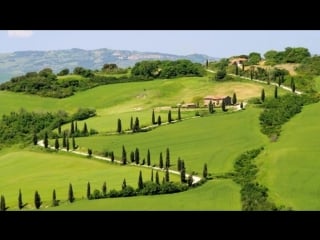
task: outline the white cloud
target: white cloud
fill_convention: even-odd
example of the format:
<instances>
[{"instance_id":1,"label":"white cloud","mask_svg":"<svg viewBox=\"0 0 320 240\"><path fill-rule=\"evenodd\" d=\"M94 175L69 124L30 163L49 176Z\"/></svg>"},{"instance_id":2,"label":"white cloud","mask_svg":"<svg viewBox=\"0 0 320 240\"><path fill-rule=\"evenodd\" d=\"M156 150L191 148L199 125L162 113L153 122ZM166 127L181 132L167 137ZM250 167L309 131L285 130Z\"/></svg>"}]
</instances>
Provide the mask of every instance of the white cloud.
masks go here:
<instances>
[{"instance_id":1,"label":"white cloud","mask_svg":"<svg viewBox=\"0 0 320 240\"><path fill-rule=\"evenodd\" d=\"M33 31L29 30L8 30L8 37L17 38L27 38L32 36L33 35Z\"/></svg>"}]
</instances>

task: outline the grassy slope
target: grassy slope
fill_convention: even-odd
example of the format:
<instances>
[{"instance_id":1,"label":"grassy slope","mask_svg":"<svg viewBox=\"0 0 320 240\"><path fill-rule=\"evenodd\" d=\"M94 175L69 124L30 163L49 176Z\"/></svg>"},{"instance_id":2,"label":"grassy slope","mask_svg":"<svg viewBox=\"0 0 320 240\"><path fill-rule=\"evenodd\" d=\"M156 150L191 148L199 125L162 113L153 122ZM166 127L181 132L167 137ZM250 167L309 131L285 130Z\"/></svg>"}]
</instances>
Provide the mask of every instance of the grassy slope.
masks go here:
<instances>
[{"instance_id":1,"label":"grassy slope","mask_svg":"<svg viewBox=\"0 0 320 240\"><path fill-rule=\"evenodd\" d=\"M269 188L271 197L279 204L283 204L291 207L296 210L320 210L320 173L319 175L320 163L319 157L320 151L319 147L320 143L319 135L320 131L318 113L320 110L320 103L306 106L301 113L295 116L291 121L284 125L283 130L278 142L269 144L264 152L258 158L258 162L260 166L259 180Z\"/></svg>"},{"instance_id":2,"label":"grassy slope","mask_svg":"<svg viewBox=\"0 0 320 240\"><path fill-rule=\"evenodd\" d=\"M130 210L143 210L147 211L154 210L167 210L171 211L178 210L176 211L185 210L241 210L240 197L240 187L230 180L213 180L215 181L210 181L201 187L177 194L172 194L153 196L143 196L127 198L109 199L104 199L92 201L86 200L77 201L74 203L48 209L49 210Z\"/></svg>"},{"instance_id":3,"label":"grassy slope","mask_svg":"<svg viewBox=\"0 0 320 240\"><path fill-rule=\"evenodd\" d=\"M127 185L131 185L136 189L138 181L139 171L141 169L144 181L151 179L151 169L139 168L134 166L121 166L100 161L87 159L86 157L80 157L65 153L48 153L35 151L21 150L0 152L0 193L4 195L6 200L6 205L10 206L10 210L17 209L18 190L21 188L24 202L31 204L26 208L34 208L34 191L38 190L45 207L51 204L53 189L56 189L57 198L63 202L67 200L69 183L72 183L75 196L78 199L86 196L87 181L90 181L91 187L91 192L95 189L101 190L103 182L106 181L108 190L115 189L120 190L124 178L126 178ZM171 175L169 180L176 181L180 181L180 177L176 175ZM160 180L164 176L163 172L159 172Z\"/></svg>"},{"instance_id":4,"label":"grassy slope","mask_svg":"<svg viewBox=\"0 0 320 240\"><path fill-rule=\"evenodd\" d=\"M250 108L245 111L227 114L214 115L207 117L191 119L158 128L152 131L145 133L109 136L94 136L86 138L77 138L76 143L80 146L80 150L86 152L89 147L94 151L113 150L118 158L122 155L122 145L124 145L128 153L138 147L140 151L141 158L146 157L148 147L151 152L151 160L152 164L159 164L159 155L162 150L164 157L167 146L170 150L171 162L176 169L177 158L180 157L185 160L187 172L195 171L201 174L205 162L208 164L209 172L219 173L233 170L233 162L236 157L244 151L264 145L268 139L260 133L258 119L259 109Z\"/></svg>"}]
</instances>

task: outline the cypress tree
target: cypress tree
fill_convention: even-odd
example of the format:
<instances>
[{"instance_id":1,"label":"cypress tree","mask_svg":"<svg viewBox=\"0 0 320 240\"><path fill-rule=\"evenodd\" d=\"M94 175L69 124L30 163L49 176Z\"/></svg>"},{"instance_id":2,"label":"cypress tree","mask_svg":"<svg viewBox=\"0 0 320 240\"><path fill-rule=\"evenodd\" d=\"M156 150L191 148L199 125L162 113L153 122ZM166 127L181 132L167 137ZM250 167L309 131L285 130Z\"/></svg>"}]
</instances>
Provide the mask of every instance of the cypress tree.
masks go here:
<instances>
[{"instance_id":1,"label":"cypress tree","mask_svg":"<svg viewBox=\"0 0 320 240\"><path fill-rule=\"evenodd\" d=\"M126 179L124 178L122 185L122 190L124 190L125 189L127 185L126 184Z\"/></svg>"},{"instance_id":2,"label":"cypress tree","mask_svg":"<svg viewBox=\"0 0 320 240\"><path fill-rule=\"evenodd\" d=\"M56 193L55 189L53 189L52 202L52 206L58 206L58 202L56 198Z\"/></svg>"},{"instance_id":3,"label":"cypress tree","mask_svg":"<svg viewBox=\"0 0 320 240\"><path fill-rule=\"evenodd\" d=\"M296 89L294 80L293 79L292 77L292 85L291 83L292 92L294 93Z\"/></svg>"},{"instance_id":4,"label":"cypress tree","mask_svg":"<svg viewBox=\"0 0 320 240\"><path fill-rule=\"evenodd\" d=\"M22 196L21 189L19 189L18 202L18 206L20 210L24 207L23 201L22 200Z\"/></svg>"},{"instance_id":5,"label":"cypress tree","mask_svg":"<svg viewBox=\"0 0 320 240\"><path fill-rule=\"evenodd\" d=\"M38 141L38 138L36 133L34 133L33 138L33 144L36 145L37 145Z\"/></svg>"},{"instance_id":6,"label":"cypress tree","mask_svg":"<svg viewBox=\"0 0 320 240\"><path fill-rule=\"evenodd\" d=\"M66 143L66 149L68 152L70 148L69 143L69 138L67 136Z\"/></svg>"},{"instance_id":7,"label":"cypress tree","mask_svg":"<svg viewBox=\"0 0 320 240\"><path fill-rule=\"evenodd\" d=\"M104 197L107 195L107 189L106 180L103 184L102 188L102 192Z\"/></svg>"},{"instance_id":8,"label":"cypress tree","mask_svg":"<svg viewBox=\"0 0 320 240\"><path fill-rule=\"evenodd\" d=\"M91 158L93 152L91 148L88 148L88 157Z\"/></svg>"},{"instance_id":9,"label":"cypress tree","mask_svg":"<svg viewBox=\"0 0 320 240\"><path fill-rule=\"evenodd\" d=\"M172 110L169 110L168 115L168 123L171 123L172 122L171 111Z\"/></svg>"},{"instance_id":10,"label":"cypress tree","mask_svg":"<svg viewBox=\"0 0 320 240\"><path fill-rule=\"evenodd\" d=\"M140 126L138 117L136 117L135 121L134 128L133 132L138 132L140 130Z\"/></svg>"},{"instance_id":11,"label":"cypress tree","mask_svg":"<svg viewBox=\"0 0 320 240\"><path fill-rule=\"evenodd\" d=\"M71 126L70 133L72 136L75 132L74 123L73 119L71 122Z\"/></svg>"},{"instance_id":12,"label":"cypress tree","mask_svg":"<svg viewBox=\"0 0 320 240\"><path fill-rule=\"evenodd\" d=\"M71 182L69 185L68 198L68 199L70 203L74 202L75 198L74 197L73 190Z\"/></svg>"},{"instance_id":13,"label":"cypress tree","mask_svg":"<svg viewBox=\"0 0 320 240\"><path fill-rule=\"evenodd\" d=\"M154 108L152 111L152 124L156 124L155 117Z\"/></svg>"},{"instance_id":14,"label":"cypress tree","mask_svg":"<svg viewBox=\"0 0 320 240\"><path fill-rule=\"evenodd\" d=\"M206 63L206 69L208 69L209 62L207 58Z\"/></svg>"},{"instance_id":15,"label":"cypress tree","mask_svg":"<svg viewBox=\"0 0 320 240\"><path fill-rule=\"evenodd\" d=\"M0 211L6 211L7 209L5 201L5 199L4 195L1 195L0 202Z\"/></svg>"},{"instance_id":16,"label":"cypress tree","mask_svg":"<svg viewBox=\"0 0 320 240\"><path fill-rule=\"evenodd\" d=\"M278 88L279 87L275 86L274 95L275 98L278 98Z\"/></svg>"},{"instance_id":17,"label":"cypress tree","mask_svg":"<svg viewBox=\"0 0 320 240\"><path fill-rule=\"evenodd\" d=\"M143 181L142 174L141 170L140 170L138 182L138 189L141 190L142 190L144 186L143 185Z\"/></svg>"},{"instance_id":18,"label":"cypress tree","mask_svg":"<svg viewBox=\"0 0 320 240\"><path fill-rule=\"evenodd\" d=\"M72 142L73 150L75 150L77 148L75 140L75 138L76 137L72 136Z\"/></svg>"},{"instance_id":19,"label":"cypress tree","mask_svg":"<svg viewBox=\"0 0 320 240\"><path fill-rule=\"evenodd\" d=\"M207 168L207 164L205 162L203 170L203 177L206 178L207 178L208 172Z\"/></svg>"},{"instance_id":20,"label":"cypress tree","mask_svg":"<svg viewBox=\"0 0 320 240\"><path fill-rule=\"evenodd\" d=\"M55 149L58 150L59 150L59 142L58 137L56 137L55 142Z\"/></svg>"},{"instance_id":21,"label":"cypress tree","mask_svg":"<svg viewBox=\"0 0 320 240\"><path fill-rule=\"evenodd\" d=\"M238 65L236 63L235 65L235 75L238 75L239 73Z\"/></svg>"},{"instance_id":22,"label":"cypress tree","mask_svg":"<svg viewBox=\"0 0 320 240\"><path fill-rule=\"evenodd\" d=\"M209 113L213 113L214 111L213 103L211 99L208 105L208 107Z\"/></svg>"},{"instance_id":23,"label":"cypress tree","mask_svg":"<svg viewBox=\"0 0 320 240\"><path fill-rule=\"evenodd\" d=\"M170 181L169 174L169 170L170 169L166 168L165 175L165 181L168 182Z\"/></svg>"},{"instance_id":24,"label":"cypress tree","mask_svg":"<svg viewBox=\"0 0 320 240\"><path fill-rule=\"evenodd\" d=\"M117 132L120 134L122 132L122 128L121 119L118 119L117 124Z\"/></svg>"},{"instance_id":25,"label":"cypress tree","mask_svg":"<svg viewBox=\"0 0 320 240\"><path fill-rule=\"evenodd\" d=\"M240 108L243 109L243 102L240 103Z\"/></svg>"},{"instance_id":26,"label":"cypress tree","mask_svg":"<svg viewBox=\"0 0 320 240\"><path fill-rule=\"evenodd\" d=\"M178 157L177 164L177 169L180 173L181 169L181 161L180 157Z\"/></svg>"},{"instance_id":27,"label":"cypress tree","mask_svg":"<svg viewBox=\"0 0 320 240\"><path fill-rule=\"evenodd\" d=\"M178 110L178 119L180 122L181 118L181 107L179 105Z\"/></svg>"},{"instance_id":28,"label":"cypress tree","mask_svg":"<svg viewBox=\"0 0 320 240\"><path fill-rule=\"evenodd\" d=\"M124 145L122 147L122 164L125 165L126 165L127 161L127 156L126 151Z\"/></svg>"},{"instance_id":29,"label":"cypress tree","mask_svg":"<svg viewBox=\"0 0 320 240\"><path fill-rule=\"evenodd\" d=\"M148 148L147 157L147 165L150 166L151 164L150 150Z\"/></svg>"},{"instance_id":30,"label":"cypress tree","mask_svg":"<svg viewBox=\"0 0 320 240\"><path fill-rule=\"evenodd\" d=\"M110 156L111 160L112 164L114 161L114 152L112 150L111 154L111 158Z\"/></svg>"},{"instance_id":31,"label":"cypress tree","mask_svg":"<svg viewBox=\"0 0 320 240\"><path fill-rule=\"evenodd\" d=\"M36 209L39 209L42 203L41 200L40 194L37 192L39 191L35 191L34 201Z\"/></svg>"},{"instance_id":32,"label":"cypress tree","mask_svg":"<svg viewBox=\"0 0 320 240\"><path fill-rule=\"evenodd\" d=\"M161 116L159 114L158 118L158 122L157 122L160 127L161 123Z\"/></svg>"},{"instance_id":33,"label":"cypress tree","mask_svg":"<svg viewBox=\"0 0 320 240\"><path fill-rule=\"evenodd\" d=\"M130 124L130 130L133 130L133 117L131 115Z\"/></svg>"},{"instance_id":34,"label":"cypress tree","mask_svg":"<svg viewBox=\"0 0 320 240\"><path fill-rule=\"evenodd\" d=\"M137 147L135 150L135 162L138 166L140 160L139 151L139 150Z\"/></svg>"},{"instance_id":35,"label":"cypress tree","mask_svg":"<svg viewBox=\"0 0 320 240\"><path fill-rule=\"evenodd\" d=\"M156 184L160 185L159 177L158 170L156 173L156 178L155 176L156 182Z\"/></svg>"},{"instance_id":36,"label":"cypress tree","mask_svg":"<svg viewBox=\"0 0 320 240\"><path fill-rule=\"evenodd\" d=\"M185 168L185 165L184 160L181 160L181 170Z\"/></svg>"},{"instance_id":37,"label":"cypress tree","mask_svg":"<svg viewBox=\"0 0 320 240\"><path fill-rule=\"evenodd\" d=\"M134 151L131 151L130 155L130 159L132 163L135 162L135 155Z\"/></svg>"},{"instance_id":38,"label":"cypress tree","mask_svg":"<svg viewBox=\"0 0 320 240\"><path fill-rule=\"evenodd\" d=\"M60 137L61 134L61 123L59 122L58 129L58 133Z\"/></svg>"},{"instance_id":39,"label":"cypress tree","mask_svg":"<svg viewBox=\"0 0 320 240\"><path fill-rule=\"evenodd\" d=\"M234 106L237 102L237 98L236 93L233 93L232 103Z\"/></svg>"},{"instance_id":40,"label":"cypress tree","mask_svg":"<svg viewBox=\"0 0 320 240\"><path fill-rule=\"evenodd\" d=\"M78 133L77 121L75 121L75 133Z\"/></svg>"},{"instance_id":41,"label":"cypress tree","mask_svg":"<svg viewBox=\"0 0 320 240\"><path fill-rule=\"evenodd\" d=\"M278 85L280 88L281 84L281 79L279 75L278 80Z\"/></svg>"},{"instance_id":42,"label":"cypress tree","mask_svg":"<svg viewBox=\"0 0 320 240\"><path fill-rule=\"evenodd\" d=\"M166 150L166 158L165 167L168 168L170 167L170 152L168 147Z\"/></svg>"},{"instance_id":43,"label":"cypress tree","mask_svg":"<svg viewBox=\"0 0 320 240\"><path fill-rule=\"evenodd\" d=\"M49 133L45 132L44 141L44 147L47 148L48 148L48 134Z\"/></svg>"},{"instance_id":44,"label":"cypress tree","mask_svg":"<svg viewBox=\"0 0 320 240\"><path fill-rule=\"evenodd\" d=\"M66 131L63 132L63 136L62 147L65 148L66 148Z\"/></svg>"},{"instance_id":45,"label":"cypress tree","mask_svg":"<svg viewBox=\"0 0 320 240\"><path fill-rule=\"evenodd\" d=\"M262 89L261 96L261 101L264 102L265 100L265 93L264 89Z\"/></svg>"},{"instance_id":46,"label":"cypress tree","mask_svg":"<svg viewBox=\"0 0 320 240\"><path fill-rule=\"evenodd\" d=\"M151 181L153 182L154 181L153 176L153 169L151 169Z\"/></svg>"},{"instance_id":47,"label":"cypress tree","mask_svg":"<svg viewBox=\"0 0 320 240\"><path fill-rule=\"evenodd\" d=\"M193 181L193 177L192 174L189 174L187 181L189 187L192 186Z\"/></svg>"},{"instance_id":48,"label":"cypress tree","mask_svg":"<svg viewBox=\"0 0 320 240\"><path fill-rule=\"evenodd\" d=\"M163 159L162 152L160 152L159 164L159 168L163 169L161 168L163 168Z\"/></svg>"},{"instance_id":49,"label":"cypress tree","mask_svg":"<svg viewBox=\"0 0 320 240\"><path fill-rule=\"evenodd\" d=\"M88 130L86 122L84 122L84 124L83 131L82 131L84 135L87 135L88 134Z\"/></svg>"},{"instance_id":50,"label":"cypress tree","mask_svg":"<svg viewBox=\"0 0 320 240\"><path fill-rule=\"evenodd\" d=\"M181 182L184 183L186 182L186 171L184 167L183 167L180 173L181 177Z\"/></svg>"},{"instance_id":51,"label":"cypress tree","mask_svg":"<svg viewBox=\"0 0 320 240\"><path fill-rule=\"evenodd\" d=\"M91 189L90 182L88 182L87 185L87 199L91 199Z\"/></svg>"},{"instance_id":52,"label":"cypress tree","mask_svg":"<svg viewBox=\"0 0 320 240\"><path fill-rule=\"evenodd\" d=\"M222 111L224 111L225 113L226 109L226 104L224 100L222 100L222 104L221 105Z\"/></svg>"}]
</instances>

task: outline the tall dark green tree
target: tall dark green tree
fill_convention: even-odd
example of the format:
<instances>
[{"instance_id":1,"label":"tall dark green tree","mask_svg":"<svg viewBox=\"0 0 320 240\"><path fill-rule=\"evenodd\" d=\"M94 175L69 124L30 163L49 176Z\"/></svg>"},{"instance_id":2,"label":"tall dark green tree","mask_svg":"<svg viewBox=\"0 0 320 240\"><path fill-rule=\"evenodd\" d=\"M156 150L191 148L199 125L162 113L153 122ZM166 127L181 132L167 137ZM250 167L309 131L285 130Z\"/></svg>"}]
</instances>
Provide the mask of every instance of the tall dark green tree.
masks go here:
<instances>
[{"instance_id":1,"label":"tall dark green tree","mask_svg":"<svg viewBox=\"0 0 320 240\"><path fill-rule=\"evenodd\" d=\"M165 175L165 181L168 182L170 181L169 168L166 168Z\"/></svg>"},{"instance_id":2,"label":"tall dark green tree","mask_svg":"<svg viewBox=\"0 0 320 240\"><path fill-rule=\"evenodd\" d=\"M163 166L163 159L162 152L160 152L159 163L159 168L161 168L162 170Z\"/></svg>"},{"instance_id":3,"label":"tall dark green tree","mask_svg":"<svg viewBox=\"0 0 320 240\"><path fill-rule=\"evenodd\" d=\"M42 204L40 195L37 190L35 192L34 201L36 209L39 209L41 205Z\"/></svg>"},{"instance_id":4,"label":"tall dark green tree","mask_svg":"<svg viewBox=\"0 0 320 240\"><path fill-rule=\"evenodd\" d=\"M180 172L181 180L182 183L185 183L186 181L186 171L185 167L183 167Z\"/></svg>"},{"instance_id":5,"label":"tall dark green tree","mask_svg":"<svg viewBox=\"0 0 320 240\"><path fill-rule=\"evenodd\" d=\"M134 151L131 151L130 155L130 159L132 163L135 162L135 155Z\"/></svg>"},{"instance_id":6,"label":"tall dark green tree","mask_svg":"<svg viewBox=\"0 0 320 240\"><path fill-rule=\"evenodd\" d=\"M168 147L166 150L166 158L165 167L168 168L170 167L170 151Z\"/></svg>"},{"instance_id":7,"label":"tall dark green tree","mask_svg":"<svg viewBox=\"0 0 320 240\"><path fill-rule=\"evenodd\" d=\"M59 150L59 142L58 137L56 137L55 142L55 149L58 150Z\"/></svg>"},{"instance_id":8,"label":"tall dark green tree","mask_svg":"<svg viewBox=\"0 0 320 240\"><path fill-rule=\"evenodd\" d=\"M78 133L78 130L77 121L75 121L75 133Z\"/></svg>"},{"instance_id":9,"label":"tall dark green tree","mask_svg":"<svg viewBox=\"0 0 320 240\"><path fill-rule=\"evenodd\" d=\"M21 189L19 189L18 202L18 206L20 210L24 207L23 201L22 200L22 196Z\"/></svg>"},{"instance_id":10,"label":"tall dark green tree","mask_svg":"<svg viewBox=\"0 0 320 240\"><path fill-rule=\"evenodd\" d=\"M59 204L59 202L56 198L56 193L55 189L53 189L52 200L52 206L58 206Z\"/></svg>"},{"instance_id":11,"label":"tall dark green tree","mask_svg":"<svg viewBox=\"0 0 320 240\"><path fill-rule=\"evenodd\" d=\"M107 195L107 188L106 181L104 181L102 188L102 193L104 197Z\"/></svg>"},{"instance_id":12,"label":"tall dark green tree","mask_svg":"<svg viewBox=\"0 0 320 240\"><path fill-rule=\"evenodd\" d=\"M152 124L156 124L155 117L154 108L152 111Z\"/></svg>"},{"instance_id":13,"label":"tall dark green tree","mask_svg":"<svg viewBox=\"0 0 320 240\"><path fill-rule=\"evenodd\" d=\"M278 98L278 88L279 87L275 86L274 95L275 98Z\"/></svg>"},{"instance_id":14,"label":"tall dark green tree","mask_svg":"<svg viewBox=\"0 0 320 240\"><path fill-rule=\"evenodd\" d=\"M151 160L150 151L148 148L147 157L147 165L150 166L151 164Z\"/></svg>"},{"instance_id":15,"label":"tall dark green tree","mask_svg":"<svg viewBox=\"0 0 320 240\"><path fill-rule=\"evenodd\" d=\"M126 165L127 161L127 155L124 145L122 147L122 164L125 165Z\"/></svg>"},{"instance_id":16,"label":"tall dark green tree","mask_svg":"<svg viewBox=\"0 0 320 240\"><path fill-rule=\"evenodd\" d=\"M243 102L240 103L240 108L243 109L244 107Z\"/></svg>"},{"instance_id":17,"label":"tall dark green tree","mask_svg":"<svg viewBox=\"0 0 320 240\"><path fill-rule=\"evenodd\" d=\"M75 201L75 197L74 196L72 184L70 182L69 186L68 195L68 201L71 203Z\"/></svg>"},{"instance_id":18,"label":"tall dark green tree","mask_svg":"<svg viewBox=\"0 0 320 240\"><path fill-rule=\"evenodd\" d=\"M208 174L207 165L205 162L203 170L203 178L207 178Z\"/></svg>"},{"instance_id":19,"label":"tall dark green tree","mask_svg":"<svg viewBox=\"0 0 320 240\"><path fill-rule=\"evenodd\" d=\"M49 133L45 132L44 139L44 147L47 148L48 148L48 134Z\"/></svg>"},{"instance_id":20,"label":"tall dark green tree","mask_svg":"<svg viewBox=\"0 0 320 240\"><path fill-rule=\"evenodd\" d=\"M236 93L233 93L232 103L234 106L237 102L237 98Z\"/></svg>"},{"instance_id":21,"label":"tall dark green tree","mask_svg":"<svg viewBox=\"0 0 320 240\"><path fill-rule=\"evenodd\" d=\"M77 148L75 140L75 138L76 137L72 136L72 146L74 151L76 148Z\"/></svg>"},{"instance_id":22,"label":"tall dark green tree","mask_svg":"<svg viewBox=\"0 0 320 240\"><path fill-rule=\"evenodd\" d=\"M205 66L206 68L207 69L208 69L209 63L208 59L207 58Z\"/></svg>"},{"instance_id":23,"label":"tall dark green tree","mask_svg":"<svg viewBox=\"0 0 320 240\"><path fill-rule=\"evenodd\" d=\"M65 148L66 148L66 131L63 132L63 136L62 147Z\"/></svg>"},{"instance_id":24,"label":"tall dark green tree","mask_svg":"<svg viewBox=\"0 0 320 240\"><path fill-rule=\"evenodd\" d=\"M133 117L131 115L130 124L130 130L133 130Z\"/></svg>"},{"instance_id":25,"label":"tall dark green tree","mask_svg":"<svg viewBox=\"0 0 320 240\"><path fill-rule=\"evenodd\" d=\"M189 174L187 180L188 185L189 187L192 186L193 181L193 177L192 174Z\"/></svg>"},{"instance_id":26,"label":"tall dark green tree","mask_svg":"<svg viewBox=\"0 0 320 240\"><path fill-rule=\"evenodd\" d=\"M112 156L110 156L112 164L114 161L114 152L112 150L110 155Z\"/></svg>"},{"instance_id":27,"label":"tall dark green tree","mask_svg":"<svg viewBox=\"0 0 320 240\"><path fill-rule=\"evenodd\" d=\"M70 148L69 143L69 138L67 136L66 143L66 149L68 152Z\"/></svg>"},{"instance_id":28,"label":"tall dark green tree","mask_svg":"<svg viewBox=\"0 0 320 240\"><path fill-rule=\"evenodd\" d=\"M156 182L156 184L160 185L159 174L157 170L156 174L156 178L155 176Z\"/></svg>"},{"instance_id":29,"label":"tall dark green tree","mask_svg":"<svg viewBox=\"0 0 320 240\"><path fill-rule=\"evenodd\" d=\"M120 134L122 132L122 128L121 119L118 119L117 124L117 132Z\"/></svg>"},{"instance_id":30,"label":"tall dark green tree","mask_svg":"<svg viewBox=\"0 0 320 240\"><path fill-rule=\"evenodd\" d=\"M138 182L138 189L141 190L142 190L144 186L143 181L142 174L141 170L140 170Z\"/></svg>"},{"instance_id":31,"label":"tall dark green tree","mask_svg":"<svg viewBox=\"0 0 320 240\"><path fill-rule=\"evenodd\" d=\"M226 108L226 104L224 100L222 100L222 104L221 105L222 111L226 112L224 111L228 110Z\"/></svg>"},{"instance_id":32,"label":"tall dark green tree","mask_svg":"<svg viewBox=\"0 0 320 240\"><path fill-rule=\"evenodd\" d=\"M71 123L70 134L73 135L74 135L75 131L74 122L72 119Z\"/></svg>"},{"instance_id":33,"label":"tall dark green tree","mask_svg":"<svg viewBox=\"0 0 320 240\"><path fill-rule=\"evenodd\" d=\"M87 199L91 199L91 189L90 182L88 182L87 185Z\"/></svg>"},{"instance_id":34,"label":"tall dark green tree","mask_svg":"<svg viewBox=\"0 0 320 240\"><path fill-rule=\"evenodd\" d=\"M168 113L168 123L171 123L172 121L171 110L169 110Z\"/></svg>"},{"instance_id":35,"label":"tall dark green tree","mask_svg":"<svg viewBox=\"0 0 320 240\"><path fill-rule=\"evenodd\" d=\"M58 133L60 137L61 134L61 123L59 122L58 129Z\"/></svg>"},{"instance_id":36,"label":"tall dark green tree","mask_svg":"<svg viewBox=\"0 0 320 240\"><path fill-rule=\"evenodd\" d=\"M278 86L280 87L282 82L281 81L281 77L279 75L278 80Z\"/></svg>"},{"instance_id":37,"label":"tall dark green tree","mask_svg":"<svg viewBox=\"0 0 320 240\"><path fill-rule=\"evenodd\" d=\"M178 119L180 122L181 118L181 107L179 105L178 110Z\"/></svg>"},{"instance_id":38,"label":"tall dark green tree","mask_svg":"<svg viewBox=\"0 0 320 240\"><path fill-rule=\"evenodd\" d=\"M5 201L5 199L4 195L1 195L0 202L0 211L6 211L7 209Z\"/></svg>"},{"instance_id":39,"label":"tall dark green tree","mask_svg":"<svg viewBox=\"0 0 320 240\"><path fill-rule=\"evenodd\" d=\"M137 116L135 120L134 128L133 132L139 132L140 130L139 118Z\"/></svg>"},{"instance_id":40,"label":"tall dark green tree","mask_svg":"<svg viewBox=\"0 0 320 240\"><path fill-rule=\"evenodd\" d=\"M122 185L122 190L123 190L127 187L126 183L126 179L124 178Z\"/></svg>"},{"instance_id":41,"label":"tall dark green tree","mask_svg":"<svg viewBox=\"0 0 320 240\"><path fill-rule=\"evenodd\" d=\"M293 93L294 93L296 89L294 79L293 81L293 77L292 79L291 88Z\"/></svg>"},{"instance_id":42,"label":"tall dark green tree","mask_svg":"<svg viewBox=\"0 0 320 240\"><path fill-rule=\"evenodd\" d=\"M33 144L36 145L38 144L38 138L36 133L34 133L33 138Z\"/></svg>"},{"instance_id":43,"label":"tall dark green tree","mask_svg":"<svg viewBox=\"0 0 320 240\"><path fill-rule=\"evenodd\" d=\"M153 174L153 169L151 169L151 179L152 183L154 180L153 177L154 179Z\"/></svg>"},{"instance_id":44,"label":"tall dark green tree","mask_svg":"<svg viewBox=\"0 0 320 240\"><path fill-rule=\"evenodd\" d=\"M212 100L211 99L208 105L208 107L209 113L213 113L214 112L214 108Z\"/></svg>"},{"instance_id":45,"label":"tall dark green tree","mask_svg":"<svg viewBox=\"0 0 320 240\"><path fill-rule=\"evenodd\" d=\"M261 101L264 102L265 100L265 91L266 90L262 89L261 96Z\"/></svg>"},{"instance_id":46,"label":"tall dark green tree","mask_svg":"<svg viewBox=\"0 0 320 240\"><path fill-rule=\"evenodd\" d=\"M181 159L182 158L178 157L177 164L177 169L180 173L181 169Z\"/></svg>"},{"instance_id":47,"label":"tall dark green tree","mask_svg":"<svg viewBox=\"0 0 320 240\"><path fill-rule=\"evenodd\" d=\"M157 122L160 127L161 123L161 116L159 114L158 118L158 122Z\"/></svg>"},{"instance_id":48,"label":"tall dark green tree","mask_svg":"<svg viewBox=\"0 0 320 240\"><path fill-rule=\"evenodd\" d=\"M85 135L87 135L88 134L88 130L86 122L84 122L84 125L82 133Z\"/></svg>"},{"instance_id":49,"label":"tall dark green tree","mask_svg":"<svg viewBox=\"0 0 320 240\"><path fill-rule=\"evenodd\" d=\"M235 64L235 75L239 75L239 69L237 64Z\"/></svg>"},{"instance_id":50,"label":"tall dark green tree","mask_svg":"<svg viewBox=\"0 0 320 240\"><path fill-rule=\"evenodd\" d=\"M135 150L135 163L138 165L140 161L140 157L139 150L137 147Z\"/></svg>"},{"instance_id":51,"label":"tall dark green tree","mask_svg":"<svg viewBox=\"0 0 320 240\"><path fill-rule=\"evenodd\" d=\"M185 169L185 164L184 160L181 160L181 171L184 167Z\"/></svg>"}]
</instances>

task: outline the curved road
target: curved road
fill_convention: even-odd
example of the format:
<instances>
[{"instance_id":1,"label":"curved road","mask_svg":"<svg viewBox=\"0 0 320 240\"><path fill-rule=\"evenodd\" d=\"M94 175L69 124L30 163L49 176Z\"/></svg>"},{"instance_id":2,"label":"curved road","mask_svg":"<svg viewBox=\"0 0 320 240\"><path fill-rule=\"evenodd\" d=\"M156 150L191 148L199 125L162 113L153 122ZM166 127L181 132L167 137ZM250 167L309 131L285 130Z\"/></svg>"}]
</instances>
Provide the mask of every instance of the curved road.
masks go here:
<instances>
[{"instance_id":1,"label":"curved road","mask_svg":"<svg viewBox=\"0 0 320 240\"><path fill-rule=\"evenodd\" d=\"M96 155L93 155L92 153L91 157L97 159L111 162L111 159L109 158ZM160 167L155 167L144 165L138 165L134 163L130 163L130 165L135 165L141 167L150 168L157 170L163 171L165 170L158 168ZM73 150L69 150L70 153L76 154L84 156L88 156L88 154L81 152ZM198 183L201 179L201 177L193 175L192 176L193 180L192 184L194 184ZM180 175L180 173L179 171L171 170L169 168L169 172L173 174ZM37 142L39 146L44 147L44 142L45 141L41 140ZM67 150L62 148L59 148L60 151L64 151L67 152ZM114 162L121 164L121 161L117 160L114 160ZM55 150L55 147L49 145L49 148ZM190 174L186 174L186 178L188 178Z\"/></svg>"}]
</instances>

